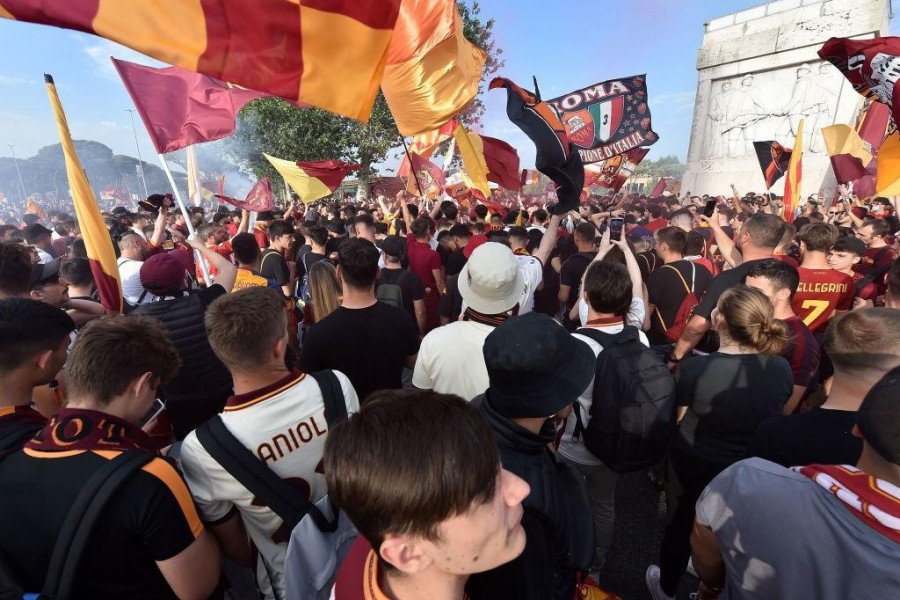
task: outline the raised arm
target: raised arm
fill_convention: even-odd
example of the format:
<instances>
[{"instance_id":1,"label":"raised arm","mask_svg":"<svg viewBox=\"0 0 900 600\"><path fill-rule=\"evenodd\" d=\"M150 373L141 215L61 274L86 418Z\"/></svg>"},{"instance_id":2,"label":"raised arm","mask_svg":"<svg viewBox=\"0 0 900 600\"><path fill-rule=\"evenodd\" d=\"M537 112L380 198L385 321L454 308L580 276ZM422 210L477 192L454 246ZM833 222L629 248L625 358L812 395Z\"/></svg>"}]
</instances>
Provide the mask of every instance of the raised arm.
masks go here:
<instances>
[{"instance_id":1,"label":"raised arm","mask_svg":"<svg viewBox=\"0 0 900 600\"><path fill-rule=\"evenodd\" d=\"M249 231L249 226L250 214L248 210L241 210L241 217L237 231L237 233L241 233Z\"/></svg>"},{"instance_id":2,"label":"raised arm","mask_svg":"<svg viewBox=\"0 0 900 600\"><path fill-rule=\"evenodd\" d=\"M555 214L551 216L547 229L542 238L539 246L534 253L533 257L539 259L543 266L546 264L558 238L558 230L561 219L561 215Z\"/></svg>"},{"instance_id":3,"label":"raised arm","mask_svg":"<svg viewBox=\"0 0 900 600\"><path fill-rule=\"evenodd\" d=\"M716 245L728 264L735 267L743 262L743 259L733 240L727 235L721 227L718 220L718 208L716 208L713 213L712 217L707 217L699 213L698 217L702 222L706 222L714 235Z\"/></svg>"},{"instance_id":4,"label":"raised arm","mask_svg":"<svg viewBox=\"0 0 900 600\"><path fill-rule=\"evenodd\" d=\"M226 291L230 292L234 285L237 270L235 266L228 260L218 253L208 248L195 237L193 236L185 240L189 245L200 253L206 260L210 264L219 272L215 279L215 283L220 284Z\"/></svg>"},{"instance_id":5,"label":"raised arm","mask_svg":"<svg viewBox=\"0 0 900 600\"><path fill-rule=\"evenodd\" d=\"M407 232L411 232L411 225L413 220L408 207L406 200L406 193L404 189L397 193L397 198L400 203L400 207L403 215L403 218L407 228Z\"/></svg>"},{"instance_id":6,"label":"raised arm","mask_svg":"<svg viewBox=\"0 0 900 600\"><path fill-rule=\"evenodd\" d=\"M149 241L150 244L156 247L161 247L165 240L165 236L167 216L167 207L164 205L160 207L154 226L154 230Z\"/></svg>"}]
</instances>

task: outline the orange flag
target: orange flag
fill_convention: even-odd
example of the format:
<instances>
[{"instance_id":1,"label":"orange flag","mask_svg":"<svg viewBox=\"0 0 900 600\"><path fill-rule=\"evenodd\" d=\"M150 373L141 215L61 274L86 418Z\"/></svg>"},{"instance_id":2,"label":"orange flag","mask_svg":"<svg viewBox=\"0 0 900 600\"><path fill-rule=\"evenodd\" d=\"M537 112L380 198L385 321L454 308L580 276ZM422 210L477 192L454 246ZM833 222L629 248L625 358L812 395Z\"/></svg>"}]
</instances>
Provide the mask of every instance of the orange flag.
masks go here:
<instances>
[{"instance_id":1,"label":"orange flag","mask_svg":"<svg viewBox=\"0 0 900 600\"><path fill-rule=\"evenodd\" d=\"M794 216L799 206L801 195L802 167L803 135L804 119L801 118L797 131L794 145L785 180L783 216L784 220L790 223L794 222Z\"/></svg>"},{"instance_id":2,"label":"orange flag","mask_svg":"<svg viewBox=\"0 0 900 600\"><path fill-rule=\"evenodd\" d=\"M46 86L57 124L77 219L82 234L96 287L102 304L108 312L121 313L124 306L122 296L121 282L112 242L93 192L75 150L64 112L51 75L45 75Z\"/></svg>"}]
</instances>

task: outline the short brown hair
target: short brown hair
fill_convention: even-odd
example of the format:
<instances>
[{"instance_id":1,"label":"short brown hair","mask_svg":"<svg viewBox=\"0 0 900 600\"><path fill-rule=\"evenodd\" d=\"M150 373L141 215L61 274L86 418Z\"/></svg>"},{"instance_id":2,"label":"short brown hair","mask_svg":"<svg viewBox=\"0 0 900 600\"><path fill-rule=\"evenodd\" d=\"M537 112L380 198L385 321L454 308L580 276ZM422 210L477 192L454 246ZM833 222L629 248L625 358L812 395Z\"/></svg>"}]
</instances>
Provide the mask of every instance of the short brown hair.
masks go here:
<instances>
[{"instance_id":1,"label":"short brown hair","mask_svg":"<svg viewBox=\"0 0 900 600\"><path fill-rule=\"evenodd\" d=\"M813 223L801 229L799 235L799 240L805 244L807 251L814 252L827 252L832 248L839 237L839 231L836 226L831 224L819 223Z\"/></svg>"},{"instance_id":2,"label":"short brown hair","mask_svg":"<svg viewBox=\"0 0 900 600\"><path fill-rule=\"evenodd\" d=\"M424 218L420 217L412 220L410 227L410 231L415 237L419 238L424 237L429 234L430 230L430 225L429 221Z\"/></svg>"},{"instance_id":3,"label":"short brown hair","mask_svg":"<svg viewBox=\"0 0 900 600\"><path fill-rule=\"evenodd\" d=\"M387 534L406 534L419 536L433 541L438 539L438 526L444 520L467 511L476 503L488 502L494 497L500 462L494 434L478 409L456 396L420 390L383 390L370 396L357 414L339 423L327 435L324 454L324 469L330 497L348 516L377 552Z\"/></svg>"},{"instance_id":4,"label":"short brown hair","mask_svg":"<svg viewBox=\"0 0 900 600\"><path fill-rule=\"evenodd\" d=\"M742 233L747 233L755 246L761 249L766 249L771 250L777 247L781 241L785 231L786 223L780 218L774 215L762 213L757 213L747 219L742 228Z\"/></svg>"},{"instance_id":5,"label":"short brown hair","mask_svg":"<svg viewBox=\"0 0 900 600\"><path fill-rule=\"evenodd\" d=\"M665 243L670 250L678 254L683 254L687 241L687 236L684 230L678 227L669 226L659 229L656 233L656 238L658 243Z\"/></svg>"},{"instance_id":6,"label":"short brown hair","mask_svg":"<svg viewBox=\"0 0 900 600\"><path fill-rule=\"evenodd\" d=\"M156 385L162 385L172 380L180 369L182 361L166 330L159 321L151 317L137 316L108 315L89 322L80 332L66 364L66 386L71 397L87 397L103 407L115 397L122 394L133 381L149 371L156 377Z\"/></svg>"},{"instance_id":7,"label":"short brown hair","mask_svg":"<svg viewBox=\"0 0 900 600\"><path fill-rule=\"evenodd\" d=\"M30 250L18 243L10 242L0 243L0 294L12 297L19 296L27 296L30 286L30 280L32 269L32 262Z\"/></svg>"},{"instance_id":8,"label":"short brown hair","mask_svg":"<svg viewBox=\"0 0 900 600\"><path fill-rule=\"evenodd\" d=\"M286 334L287 322L283 301L277 292L267 287L255 286L220 297L210 305L205 314L205 325L210 346L218 358L230 369L249 370L263 366L268 362L273 345Z\"/></svg>"},{"instance_id":9,"label":"short brown hair","mask_svg":"<svg viewBox=\"0 0 900 600\"><path fill-rule=\"evenodd\" d=\"M900 338L897 334L900 329L900 310L885 308L874 308L870 307L852 311L832 318L825 333L824 347L836 370L858 374L867 371L875 371L882 374L900 362Z\"/></svg>"},{"instance_id":10,"label":"short brown hair","mask_svg":"<svg viewBox=\"0 0 900 600\"><path fill-rule=\"evenodd\" d=\"M890 228L887 222L881 219L873 218L866 219L859 229L869 226L872 228L873 237L883 237L891 233Z\"/></svg>"}]
</instances>

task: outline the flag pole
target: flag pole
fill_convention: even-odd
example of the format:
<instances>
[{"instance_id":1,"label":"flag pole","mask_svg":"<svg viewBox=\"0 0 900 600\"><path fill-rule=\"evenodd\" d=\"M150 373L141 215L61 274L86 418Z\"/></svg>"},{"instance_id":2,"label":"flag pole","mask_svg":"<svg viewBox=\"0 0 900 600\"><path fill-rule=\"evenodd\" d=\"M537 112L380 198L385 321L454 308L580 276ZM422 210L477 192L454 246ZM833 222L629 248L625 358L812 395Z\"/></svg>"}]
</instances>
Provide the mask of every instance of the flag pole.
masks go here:
<instances>
[{"instance_id":1,"label":"flag pole","mask_svg":"<svg viewBox=\"0 0 900 600\"><path fill-rule=\"evenodd\" d=\"M190 236L194 236L195 232L188 212L179 192L169 167L163 155L158 152L158 157L165 172L185 221ZM207 264L205 259L199 251L195 249L194 254L200 266L204 281L207 287L211 286L212 282Z\"/></svg>"},{"instance_id":2,"label":"flag pole","mask_svg":"<svg viewBox=\"0 0 900 600\"><path fill-rule=\"evenodd\" d=\"M421 199L425 197L415 169L412 164L412 162L409 149L406 142L405 137L401 135L401 139L408 161L410 165L410 171L415 179L417 188L419 192Z\"/></svg>"}]
</instances>

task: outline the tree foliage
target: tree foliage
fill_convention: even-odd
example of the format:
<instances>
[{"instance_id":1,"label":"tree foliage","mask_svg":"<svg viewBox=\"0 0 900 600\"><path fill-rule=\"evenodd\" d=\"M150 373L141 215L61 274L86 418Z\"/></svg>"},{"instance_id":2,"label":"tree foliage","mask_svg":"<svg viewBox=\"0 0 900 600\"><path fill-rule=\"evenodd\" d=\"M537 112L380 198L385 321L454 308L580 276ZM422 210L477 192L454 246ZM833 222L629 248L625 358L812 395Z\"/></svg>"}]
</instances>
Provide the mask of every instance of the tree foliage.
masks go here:
<instances>
[{"instance_id":1,"label":"tree foliage","mask_svg":"<svg viewBox=\"0 0 900 600\"><path fill-rule=\"evenodd\" d=\"M369 122L365 124L315 108L299 109L278 99L264 98L249 103L241 112L236 131L226 142L226 150L230 158L246 173L256 178L270 177L276 190L282 187L282 179L262 155L263 152L279 158L294 161L337 159L360 164L359 179L370 182L378 174L376 165L385 161L390 150L400 145L400 135L383 95L379 92ZM479 17L481 9L476 0L469 4L463 1L457 2L463 20L465 37L486 52L487 59L479 89L479 96L487 79L503 66L502 51L493 40L494 19L483 21ZM478 96L461 113L462 121L469 125L478 123L485 110L482 102Z\"/></svg>"},{"instance_id":2,"label":"tree foliage","mask_svg":"<svg viewBox=\"0 0 900 600\"><path fill-rule=\"evenodd\" d=\"M663 177L677 179L681 179L687 167L675 155L667 155L651 161L644 160L634 171L634 175L638 177Z\"/></svg>"}]
</instances>

